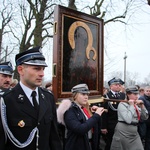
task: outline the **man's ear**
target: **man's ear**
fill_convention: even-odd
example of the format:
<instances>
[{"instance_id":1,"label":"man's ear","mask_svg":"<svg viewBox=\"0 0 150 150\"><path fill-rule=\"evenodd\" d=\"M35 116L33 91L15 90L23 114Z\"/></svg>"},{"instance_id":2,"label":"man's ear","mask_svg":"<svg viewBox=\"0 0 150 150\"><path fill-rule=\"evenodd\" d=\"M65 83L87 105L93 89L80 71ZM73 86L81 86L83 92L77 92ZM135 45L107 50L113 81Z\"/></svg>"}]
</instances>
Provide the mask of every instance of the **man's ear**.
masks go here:
<instances>
[{"instance_id":1,"label":"man's ear","mask_svg":"<svg viewBox=\"0 0 150 150\"><path fill-rule=\"evenodd\" d=\"M17 70L19 74L22 74L23 69L23 65L19 65L18 67L17 65Z\"/></svg>"}]
</instances>

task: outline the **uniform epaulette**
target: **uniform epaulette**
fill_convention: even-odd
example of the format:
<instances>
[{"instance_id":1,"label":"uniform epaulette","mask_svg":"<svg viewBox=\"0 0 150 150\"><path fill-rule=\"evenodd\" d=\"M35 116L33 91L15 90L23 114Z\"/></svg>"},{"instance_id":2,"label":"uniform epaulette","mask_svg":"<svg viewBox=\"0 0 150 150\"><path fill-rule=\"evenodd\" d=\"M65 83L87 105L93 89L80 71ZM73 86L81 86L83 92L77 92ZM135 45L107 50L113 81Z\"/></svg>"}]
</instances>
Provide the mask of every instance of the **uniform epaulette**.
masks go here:
<instances>
[{"instance_id":1,"label":"uniform epaulette","mask_svg":"<svg viewBox=\"0 0 150 150\"><path fill-rule=\"evenodd\" d=\"M1 97L4 93L5 92L0 89L0 95Z\"/></svg>"},{"instance_id":2,"label":"uniform epaulette","mask_svg":"<svg viewBox=\"0 0 150 150\"><path fill-rule=\"evenodd\" d=\"M13 88L8 88L10 89L5 90L3 96L7 95L8 94L13 91Z\"/></svg>"},{"instance_id":3,"label":"uniform epaulette","mask_svg":"<svg viewBox=\"0 0 150 150\"><path fill-rule=\"evenodd\" d=\"M40 89L53 95L53 93L47 89L42 87L40 87Z\"/></svg>"}]
</instances>

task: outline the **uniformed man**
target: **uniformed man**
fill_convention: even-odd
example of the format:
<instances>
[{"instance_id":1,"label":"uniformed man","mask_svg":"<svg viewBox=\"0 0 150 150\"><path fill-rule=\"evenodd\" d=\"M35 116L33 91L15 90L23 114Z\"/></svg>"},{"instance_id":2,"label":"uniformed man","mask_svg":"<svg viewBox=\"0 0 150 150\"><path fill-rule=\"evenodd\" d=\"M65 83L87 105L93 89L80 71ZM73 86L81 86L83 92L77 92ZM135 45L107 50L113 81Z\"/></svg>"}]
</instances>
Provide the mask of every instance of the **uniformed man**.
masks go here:
<instances>
[{"instance_id":1,"label":"uniformed man","mask_svg":"<svg viewBox=\"0 0 150 150\"><path fill-rule=\"evenodd\" d=\"M107 112L104 112L102 116L102 127L101 131L103 135L104 134L106 139L106 143L105 150L110 150L110 146L111 146L112 139L114 132L115 127L117 123L118 118L117 115L117 108L119 103L117 102L107 102L104 104L104 108L107 109ZM125 83L120 79L118 78L114 78L112 79L108 82L109 88L110 86L110 91L105 95L104 96L105 98L112 99L117 99L115 100L119 99L124 100L125 98L125 94L121 92L120 93L121 87L121 85Z\"/></svg>"},{"instance_id":2,"label":"uniformed man","mask_svg":"<svg viewBox=\"0 0 150 150\"><path fill-rule=\"evenodd\" d=\"M0 150L60 150L62 149L57 129L57 125L56 110L55 104L54 97L47 89L43 89L40 87L42 83L42 79L44 75L44 69L47 65L44 57L40 51L40 46L32 49L25 51L16 55L15 62L16 60L17 69L20 76L20 82L10 91L4 94L1 100L1 118L3 126L3 131L0 127Z\"/></svg>"},{"instance_id":3,"label":"uniformed man","mask_svg":"<svg viewBox=\"0 0 150 150\"><path fill-rule=\"evenodd\" d=\"M1 63L0 66L0 95L4 95L3 94L8 88L10 88L10 87L12 80L13 71L12 64L9 62L3 62L5 63Z\"/></svg>"}]
</instances>

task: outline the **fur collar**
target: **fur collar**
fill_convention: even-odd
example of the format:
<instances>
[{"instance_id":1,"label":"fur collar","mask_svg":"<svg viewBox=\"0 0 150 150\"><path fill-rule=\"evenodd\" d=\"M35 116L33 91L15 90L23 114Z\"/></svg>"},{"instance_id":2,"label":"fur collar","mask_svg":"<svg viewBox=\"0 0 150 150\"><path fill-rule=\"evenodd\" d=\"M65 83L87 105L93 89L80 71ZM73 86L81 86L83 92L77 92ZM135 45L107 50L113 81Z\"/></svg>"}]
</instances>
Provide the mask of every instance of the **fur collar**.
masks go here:
<instances>
[{"instance_id":1,"label":"fur collar","mask_svg":"<svg viewBox=\"0 0 150 150\"><path fill-rule=\"evenodd\" d=\"M64 118L64 114L70 107L72 103L70 99L64 99L64 101L63 99L57 109L57 115L58 123L60 123L64 125L65 125Z\"/></svg>"}]
</instances>

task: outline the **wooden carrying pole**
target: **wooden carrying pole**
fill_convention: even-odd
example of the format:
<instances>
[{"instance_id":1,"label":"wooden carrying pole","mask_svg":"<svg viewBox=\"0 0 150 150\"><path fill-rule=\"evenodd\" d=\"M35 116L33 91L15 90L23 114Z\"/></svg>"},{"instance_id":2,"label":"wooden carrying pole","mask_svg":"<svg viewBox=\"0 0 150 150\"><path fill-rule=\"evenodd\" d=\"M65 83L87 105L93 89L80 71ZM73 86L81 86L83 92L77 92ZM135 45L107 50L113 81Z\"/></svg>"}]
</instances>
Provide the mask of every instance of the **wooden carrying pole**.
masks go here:
<instances>
[{"instance_id":1,"label":"wooden carrying pole","mask_svg":"<svg viewBox=\"0 0 150 150\"><path fill-rule=\"evenodd\" d=\"M90 99L88 100L89 104L99 103L103 103L108 101L111 102L129 102L126 100L114 99L110 99L102 97L95 99Z\"/></svg>"},{"instance_id":2,"label":"wooden carrying pole","mask_svg":"<svg viewBox=\"0 0 150 150\"><path fill-rule=\"evenodd\" d=\"M90 99L89 98L88 103L91 104L103 103L108 102L127 102L125 103L129 102L127 100L113 99L109 99L102 97L94 99ZM58 105L62 102L57 102L56 105Z\"/></svg>"}]
</instances>

